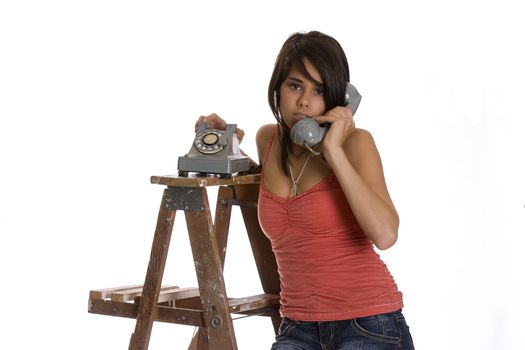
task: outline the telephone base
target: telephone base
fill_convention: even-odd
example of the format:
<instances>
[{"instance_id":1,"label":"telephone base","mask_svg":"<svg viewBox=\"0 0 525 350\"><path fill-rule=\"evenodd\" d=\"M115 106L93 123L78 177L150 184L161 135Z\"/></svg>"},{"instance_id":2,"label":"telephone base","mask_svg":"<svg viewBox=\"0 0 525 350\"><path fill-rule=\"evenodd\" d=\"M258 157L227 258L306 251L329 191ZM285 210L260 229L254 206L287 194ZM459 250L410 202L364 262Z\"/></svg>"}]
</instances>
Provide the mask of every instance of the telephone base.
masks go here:
<instances>
[{"instance_id":1,"label":"telephone base","mask_svg":"<svg viewBox=\"0 0 525 350\"><path fill-rule=\"evenodd\" d=\"M202 174L207 174L203 176L218 175L222 178L229 178L235 173L244 173L250 170L250 161L248 157L244 156L224 158L225 159L202 158L182 156L178 160L178 164L179 176L187 176L189 172L192 172Z\"/></svg>"},{"instance_id":2,"label":"telephone base","mask_svg":"<svg viewBox=\"0 0 525 350\"><path fill-rule=\"evenodd\" d=\"M192 173L184 171L179 171L178 174L179 177L190 178L190 177L201 178L208 177L213 177L221 179L230 179L234 176L241 175L246 175L247 173L226 174L206 173L199 172L197 173Z\"/></svg>"}]
</instances>

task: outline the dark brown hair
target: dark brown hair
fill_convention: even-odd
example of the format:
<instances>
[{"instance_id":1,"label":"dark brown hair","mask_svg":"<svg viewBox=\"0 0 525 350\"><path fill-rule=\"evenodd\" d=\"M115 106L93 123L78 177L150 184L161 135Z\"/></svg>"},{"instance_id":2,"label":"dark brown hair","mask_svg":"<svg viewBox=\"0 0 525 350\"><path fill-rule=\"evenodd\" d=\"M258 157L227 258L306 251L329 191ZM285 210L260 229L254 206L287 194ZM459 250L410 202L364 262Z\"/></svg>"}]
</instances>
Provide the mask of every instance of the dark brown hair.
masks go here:
<instances>
[{"instance_id":1,"label":"dark brown hair","mask_svg":"<svg viewBox=\"0 0 525 350\"><path fill-rule=\"evenodd\" d=\"M292 67L296 67L309 79L317 83L307 71L304 65L305 58L309 60L319 72L322 78L324 87L324 100L327 111L335 107L344 105L346 84L349 80L349 70L347 58L340 44L332 37L317 31L311 31L306 33L294 33L284 43L278 55L268 88L268 101L271 109L279 125L279 139L281 147L281 166L285 173L289 174L288 165L288 155L291 150L290 128L284 122L280 113L280 87L287 77Z\"/></svg>"}]
</instances>

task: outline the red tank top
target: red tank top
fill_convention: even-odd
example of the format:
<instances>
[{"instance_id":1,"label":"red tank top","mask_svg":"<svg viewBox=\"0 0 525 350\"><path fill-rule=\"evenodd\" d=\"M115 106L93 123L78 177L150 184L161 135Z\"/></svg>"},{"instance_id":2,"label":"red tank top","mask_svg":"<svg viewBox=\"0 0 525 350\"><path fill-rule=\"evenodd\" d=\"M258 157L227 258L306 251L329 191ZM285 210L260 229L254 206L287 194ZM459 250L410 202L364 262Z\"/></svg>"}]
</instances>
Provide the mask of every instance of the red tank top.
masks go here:
<instances>
[{"instance_id":1,"label":"red tank top","mask_svg":"<svg viewBox=\"0 0 525 350\"><path fill-rule=\"evenodd\" d=\"M336 177L333 171L321 182L297 196L290 198L282 198L268 191L264 182L264 167L263 165L258 206L259 221L264 234L269 238L276 257L281 287L281 315L294 320L309 321L329 321L349 319L396 311L403 307L402 295L387 268L374 249L372 243L365 237L348 204ZM265 163L274 137L273 135L266 150Z\"/></svg>"}]
</instances>

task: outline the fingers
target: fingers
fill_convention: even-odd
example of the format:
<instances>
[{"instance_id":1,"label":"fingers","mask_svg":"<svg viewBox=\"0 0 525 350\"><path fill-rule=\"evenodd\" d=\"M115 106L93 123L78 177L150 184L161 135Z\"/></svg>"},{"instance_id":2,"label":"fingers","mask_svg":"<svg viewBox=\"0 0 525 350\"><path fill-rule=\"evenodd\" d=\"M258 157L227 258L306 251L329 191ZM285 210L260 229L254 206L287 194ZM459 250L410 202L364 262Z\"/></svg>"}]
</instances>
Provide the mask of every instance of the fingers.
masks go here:
<instances>
[{"instance_id":1,"label":"fingers","mask_svg":"<svg viewBox=\"0 0 525 350\"><path fill-rule=\"evenodd\" d=\"M335 107L334 109L330 110L323 115L314 118L317 122L322 123L329 122L327 123L332 123L338 120L339 119L344 119L353 121L353 115L351 109L344 107Z\"/></svg>"},{"instance_id":2,"label":"fingers","mask_svg":"<svg viewBox=\"0 0 525 350\"><path fill-rule=\"evenodd\" d=\"M197 130L200 123L204 122L205 124L206 122L207 127L212 129L225 130L226 126L226 122L216 114L214 113L211 114L207 116L200 116L197 121L195 125L195 130Z\"/></svg>"},{"instance_id":3,"label":"fingers","mask_svg":"<svg viewBox=\"0 0 525 350\"><path fill-rule=\"evenodd\" d=\"M238 128L236 129L236 133L239 143L241 143L241 142L244 137L245 133L242 129Z\"/></svg>"},{"instance_id":4,"label":"fingers","mask_svg":"<svg viewBox=\"0 0 525 350\"><path fill-rule=\"evenodd\" d=\"M204 122L204 119L207 117L203 116L200 116L195 124L195 131L197 131L199 126L201 122Z\"/></svg>"},{"instance_id":5,"label":"fingers","mask_svg":"<svg viewBox=\"0 0 525 350\"><path fill-rule=\"evenodd\" d=\"M329 111L324 115L327 115L342 118L353 118L353 114L351 109L346 107L344 107L338 106L340 107L335 107L335 108Z\"/></svg>"},{"instance_id":6,"label":"fingers","mask_svg":"<svg viewBox=\"0 0 525 350\"><path fill-rule=\"evenodd\" d=\"M195 125L195 131L197 131L200 124L204 122L206 124L207 128L221 130L226 130L227 123L220 117L217 114L213 113L207 116L200 116L197 121ZM236 131L237 138L240 143L244 137L245 133L243 129L237 128Z\"/></svg>"}]
</instances>

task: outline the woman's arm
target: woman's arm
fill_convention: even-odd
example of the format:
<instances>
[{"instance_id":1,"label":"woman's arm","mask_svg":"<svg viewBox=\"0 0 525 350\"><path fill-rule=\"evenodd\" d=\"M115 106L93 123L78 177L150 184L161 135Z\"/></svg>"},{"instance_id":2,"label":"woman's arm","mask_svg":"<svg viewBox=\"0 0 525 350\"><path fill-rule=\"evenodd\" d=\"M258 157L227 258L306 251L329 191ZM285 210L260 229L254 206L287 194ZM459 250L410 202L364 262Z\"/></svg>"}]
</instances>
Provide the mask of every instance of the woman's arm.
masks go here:
<instances>
[{"instance_id":1,"label":"woman's arm","mask_svg":"<svg viewBox=\"0 0 525 350\"><path fill-rule=\"evenodd\" d=\"M379 153L371 134L367 131L362 129L356 129L351 112L344 108L339 107L316 119L322 122L332 122L331 126L323 141L322 149L324 157L334 172L345 194L347 200L356 218L367 237L380 249L386 249L392 246L397 240L399 223L399 218L388 192Z\"/></svg>"}]
</instances>

